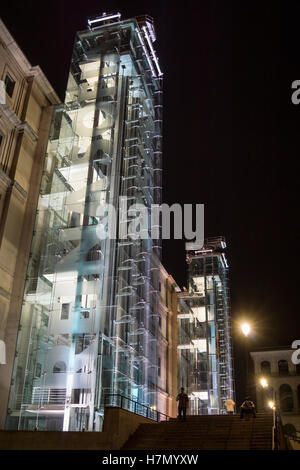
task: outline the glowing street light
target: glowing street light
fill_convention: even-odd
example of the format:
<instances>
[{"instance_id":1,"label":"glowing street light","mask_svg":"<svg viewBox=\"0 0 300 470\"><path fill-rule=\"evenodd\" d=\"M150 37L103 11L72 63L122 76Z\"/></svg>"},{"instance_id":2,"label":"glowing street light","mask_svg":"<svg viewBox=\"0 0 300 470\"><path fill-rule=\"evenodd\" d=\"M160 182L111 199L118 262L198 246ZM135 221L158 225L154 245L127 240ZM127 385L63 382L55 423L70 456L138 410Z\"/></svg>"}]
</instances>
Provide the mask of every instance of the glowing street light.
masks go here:
<instances>
[{"instance_id":1,"label":"glowing street light","mask_svg":"<svg viewBox=\"0 0 300 470\"><path fill-rule=\"evenodd\" d=\"M265 378L261 378L260 381L260 383L263 388L267 388L268 387L268 383L266 379Z\"/></svg>"},{"instance_id":2,"label":"glowing street light","mask_svg":"<svg viewBox=\"0 0 300 470\"><path fill-rule=\"evenodd\" d=\"M271 387L266 379L262 377L259 382L262 387L262 388L267 389L271 389L273 397L273 399L268 401L268 405L275 413L276 405L276 393L273 387Z\"/></svg>"},{"instance_id":3,"label":"glowing street light","mask_svg":"<svg viewBox=\"0 0 300 470\"><path fill-rule=\"evenodd\" d=\"M245 361L245 373L246 381L245 379L246 391L246 395L248 395L248 336L250 332L251 328L249 324L250 323L245 322L243 323L241 323L240 328L241 326L241 330L244 336L244 341Z\"/></svg>"},{"instance_id":4,"label":"glowing street light","mask_svg":"<svg viewBox=\"0 0 300 470\"><path fill-rule=\"evenodd\" d=\"M241 326L242 333L247 337L250 332L251 329L249 324L247 323L243 323Z\"/></svg>"}]
</instances>

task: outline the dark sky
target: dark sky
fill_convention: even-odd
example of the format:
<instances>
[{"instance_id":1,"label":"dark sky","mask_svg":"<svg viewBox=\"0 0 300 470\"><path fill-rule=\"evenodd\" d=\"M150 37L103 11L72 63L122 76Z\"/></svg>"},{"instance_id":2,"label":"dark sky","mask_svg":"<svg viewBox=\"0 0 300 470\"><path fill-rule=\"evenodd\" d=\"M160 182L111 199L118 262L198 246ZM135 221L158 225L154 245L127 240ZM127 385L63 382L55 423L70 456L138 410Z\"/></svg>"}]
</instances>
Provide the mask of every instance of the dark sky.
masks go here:
<instances>
[{"instance_id":1,"label":"dark sky","mask_svg":"<svg viewBox=\"0 0 300 470\"><path fill-rule=\"evenodd\" d=\"M242 365L240 361L241 340L235 326L241 317L246 317L254 324L254 332L250 339L251 348L290 345L293 340L300 338L298 314L298 247L296 241L298 225L298 172L296 168L300 147L300 108L291 103L291 82L300 78L300 2L207 0L178 2L159 0L133 2L52 0L50 5L41 1L6 2L1 8L1 17L31 63L39 64L62 100L64 96L75 31L86 29L86 19L105 12L121 11L123 18L146 13L154 17L157 34L156 48L164 74L164 203L205 203L205 236L225 235L228 246L227 254L230 267L234 348L238 375ZM167 270L172 274L180 286L186 285L186 271L184 243L179 241L164 242L163 260Z\"/></svg>"}]
</instances>

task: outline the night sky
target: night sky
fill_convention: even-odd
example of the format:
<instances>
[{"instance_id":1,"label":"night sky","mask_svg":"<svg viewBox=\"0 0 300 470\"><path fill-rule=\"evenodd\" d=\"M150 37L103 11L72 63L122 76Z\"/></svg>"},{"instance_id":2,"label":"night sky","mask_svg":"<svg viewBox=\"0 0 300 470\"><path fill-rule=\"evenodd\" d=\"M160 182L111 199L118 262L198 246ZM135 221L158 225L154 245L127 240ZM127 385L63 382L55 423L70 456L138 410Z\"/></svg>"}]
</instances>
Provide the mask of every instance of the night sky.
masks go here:
<instances>
[{"instance_id":1,"label":"night sky","mask_svg":"<svg viewBox=\"0 0 300 470\"><path fill-rule=\"evenodd\" d=\"M25 0L21 2L5 2L0 11L2 19L32 65L39 65L63 101L75 32L86 28L87 19L100 14L120 11L123 18L149 13L154 19L157 36L156 48L164 75L164 150L163 203L205 203L205 237L224 235L228 244L227 255L229 261L233 328L233 343L236 360L236 376L240 375L243 365L241 361L241 338L236 326L242 317L250 320L254 328L250 341L250 349L291 345L293 339L300 339L298 312L298 250L296 235L298 227L298 176L297 163L300 147L300 106L294 106L291 101L291 82L300 78L300 2L254 1L188 0L181 3L166 1L115 2L111 0L97 1L52 1L48 3ZM184 241L164 241L163 261L166 268L181 287L186 285L186 270ZM242 400L242 385L237 383L238 400Z\"/></svg>"}]
</instances>

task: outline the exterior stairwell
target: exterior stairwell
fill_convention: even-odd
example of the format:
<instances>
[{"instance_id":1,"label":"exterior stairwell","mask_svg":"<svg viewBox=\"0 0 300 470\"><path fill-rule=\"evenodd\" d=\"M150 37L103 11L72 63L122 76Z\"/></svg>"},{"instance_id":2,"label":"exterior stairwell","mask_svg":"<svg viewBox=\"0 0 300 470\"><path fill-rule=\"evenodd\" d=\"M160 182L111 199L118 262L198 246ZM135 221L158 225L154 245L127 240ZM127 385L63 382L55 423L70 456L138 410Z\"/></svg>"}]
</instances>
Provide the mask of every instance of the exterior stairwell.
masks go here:
<instances>
[{"instance_id":1,"label":"exterior stairwell","mask_svg":"<svg viewBox=\"0 0 300 470\"><path fill-rule=\"evenodd\" d=\"M256 418L242 419L235 415L187 416L186 422L180 422L174 419L169 421L155 424L141 424L136 431L125 444L122 449L127 450L175 450L179 449L190 450L272 450L272 430L273 422L272 415L266 414L257 414Z\"/></svg>"}]
</instances>

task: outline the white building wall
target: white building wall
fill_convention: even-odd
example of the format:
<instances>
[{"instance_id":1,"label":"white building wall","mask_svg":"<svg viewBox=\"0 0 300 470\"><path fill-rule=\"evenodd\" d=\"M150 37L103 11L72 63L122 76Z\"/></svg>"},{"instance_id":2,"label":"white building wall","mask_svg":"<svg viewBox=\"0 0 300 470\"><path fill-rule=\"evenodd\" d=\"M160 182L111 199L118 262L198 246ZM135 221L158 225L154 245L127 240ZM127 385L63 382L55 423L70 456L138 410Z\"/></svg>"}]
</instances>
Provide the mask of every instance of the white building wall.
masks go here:
<instances>
[{"instance_id":1,"label":"white building wall","mask_svg":"<svg viewBox=\"0 0 300 470\"><path fill-rule=\"evenodd\" d=\"M266 378L269 384L270 388L269 390L273 389L275 392L277 406L282 417L283 424L293 424L296 430L300 432L300 375L292 361L293 349L279 349L277 350L269 350L253 352L250 353L254 363L254 368L255 376L254 376L257 400L257 411L262 413L265 409L265 406L268 399L268 391L263 389L260 383L262 377ZM280 410L280 387L285 384L289 385L292 389L293 405L292 411L286 412ZM279 372L278 363L278 362L285 359L288 363L288 374L282 376ZM264 361L269 361L271 368L271 374L269 375L263 373L261 369L261 363Z\"/></svg>"}]
</instances>

